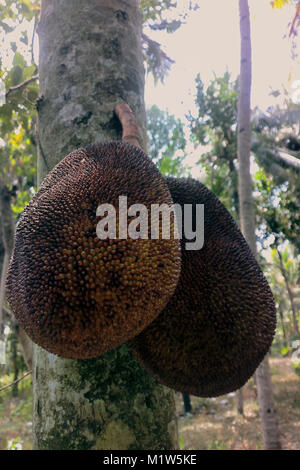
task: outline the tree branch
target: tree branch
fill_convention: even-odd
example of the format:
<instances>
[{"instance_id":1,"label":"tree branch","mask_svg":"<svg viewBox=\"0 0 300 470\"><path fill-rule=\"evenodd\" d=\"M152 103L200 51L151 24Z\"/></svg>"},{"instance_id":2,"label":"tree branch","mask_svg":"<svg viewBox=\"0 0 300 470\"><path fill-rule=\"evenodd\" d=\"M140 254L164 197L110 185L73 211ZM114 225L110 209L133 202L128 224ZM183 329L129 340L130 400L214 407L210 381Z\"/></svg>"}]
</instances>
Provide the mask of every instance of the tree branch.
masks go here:
<instances>
[{"instance_id":1,"label":"tree branch","mask_svg":"<svg viewBox=\"0 0 300 470\"><path fill-rule=\"evenodd\" d=\"M0 387L0 392L10 387L19 382L29 375L30 374L32 373L32 370L31 370L26 373L20 378L14 381L9 384L6 385L1 388Z\"/></svg>"},{"instance_id":2,"label":"tree branch","mask_svg":"<svg viewBox=\"0 0 300 470\"><path fill-rule=\"evenodd\" d=\"M300 171L300 158L293 156L279 148L274 148L268 147L261 143L257 140L253 139L251 146L252 151L258 156L265 154L266 157L273 160L276 163L282 167L291 168L297 171Z\"/></svg>"},{"instance_id":3,"label":"tree branch","mask_svg":"<svg viewBox=\"0 0 300 470\"><path fill-rule=\"evenodd\" d=\"M284 152L280 150L276 150L273 155L274 155L274 159L278 161L278 162L285 163L287 166L292 167L298 171L300 171L300 159L288 154L289 153Z\"/></svg>"},{"instance_id":4,"label":"tree branch","mask_svg":"<svg viewBox=\"0 0 300 470\"><path fill-rule=\"evenodd\" d=\"M6 99L8 98L10 94L23 88L27 85L36 80L40 77L39 76L38 74L34 75L32 77L17 85L9 88L6 93L5 95Z\"/></svg>"}]
</instances>

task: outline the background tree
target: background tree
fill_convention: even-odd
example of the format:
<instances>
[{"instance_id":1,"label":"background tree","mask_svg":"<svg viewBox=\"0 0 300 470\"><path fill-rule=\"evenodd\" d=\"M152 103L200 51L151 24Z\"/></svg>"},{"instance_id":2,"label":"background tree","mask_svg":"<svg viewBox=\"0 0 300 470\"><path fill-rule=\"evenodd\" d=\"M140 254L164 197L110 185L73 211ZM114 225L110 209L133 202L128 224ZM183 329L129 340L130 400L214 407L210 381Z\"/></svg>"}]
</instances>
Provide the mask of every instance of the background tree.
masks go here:
<instances>
[{"instance_id":1,"label":"background tree","mask_svg":"<svg viewBox=\"0 0 300 470\"><path fill-rule=\"evenodd\" d=\"M280 243L276 239L271 255L271 262L266 263L266 272L276 300L278 307L282 324L282 334L285 340L284 347L288 346L288 340L292 341L299 339L299 329L300 291L299 287L300 267L299 262L300 256L295 254L293 247L285 243L286 247L283 248L284 244Z\"/></svg>"},{"instance_id":2,"label":"background tree","mask_svg":"<svg viewBox=\"0 0 300 470\"><path fill-rule=\"evenodd\" d=\"M252 181L250 171L251 126L251 107L250 109L252 72L251 63L251 45L250 16L248 2L247 0L239 0L240 19L241 51L240 86L239 94L238 115L238 149L239 171L239 207L241 226L242 231L253 253L256 257L256 247L255 224L252 191ZM264 449L280 449L280 445L276 412L274 406L271 382L268 360L266 357L258 368L255 374L256 379L264 445Z\"/></svg>"},{"instance_id":3,"label":"background tree","mask_svg":"<svg viewBox=\"0 0 300 470\"><path fill-rule=\"evenodd\" d=\"M26 26L20 33L19 41L10 41L8 50L4 47L0 57L1 61L0 79L4 86L6 91L4 98L5 103L0 107L0 133L1 137L0 148L0 215L2 228L0 236L1 240L0 245L5 248L2 260L0 256L1 285L0 296L0 327L3 332L3 305L7 314L11 313L4 302L5 296L4 290L7 262L10 256L13 243L14 224L19 214L32 196L36 185L35 176L36 159L35 138L35 101L38 95L37 77L33 54L33 41L28 37ZM20 2L10 1L0 6L0 22L2 30L6 34L0 36L2 43L13 34L16 28L21 23L27 23L36 19L39 9L38 2L25 0ZM22 347L26 363L30 369L32 357L30 340L21 328L19 328L15 320L11 320ZM9 54L13 56L10 66L3 66ZM29 49L26 59L20 52L21 47ZM9 323L9 315L5 316Z\"/></svg>"},{"instance_id":4,"label":"background tree","mask_svg":"<svg viewBox=\"0 0 300 470\"><path fill-rule=\"evenodd\" d=\"M287 101L283 107L271 107L265 112L256 107L251 114L252 123L251 150L253 181L253 192L257 239L260 249L258 254L260 262L269 278L273 279L270 271L276 273L276 266L269 267L265 251L273 244L275 239L282 245L288 241L291 245L289 260L294 260L299 252L299 196L297 190L299 182L299 175L294 163L298 159L300 146L299 139L299 106ZM201 167L201 177L203 182L216 194L238 222L237 166L237 114L238 82L230 80L229 74L225 73L224 77L215 77L206 87L198 75L196 82L196 92L195 101L197 112L188 116L192 139L199 157L198 163ZM273 292L276 296L280 289L280 304L285 318L287 319L286 305L287 291L272 281ZM288 160L293 156L293 166Z\"/></svg>"},{"instance_id":5,"label":"background tree","mask_svg":"<svg viewBox=\"0 0 300 470\"><path fill-rule=\"evenodd\" d=\"M201 153L198 163L206 170L206 176L204 182L220 199L231 213L235 220L239 220L238 211L237 166L237 116L238 82L237 80L232 81L229 73L227 72L221 77L215 77L206 88L199 75L196 78L196 92L195 103L197 107L197 114L193 115L189 112L188 119L191 132L191 136L196 146L199 146Z\"/></svg>"},{"instance_id":6,"label":"background tree","mask_svg":"<svg viewBox=\"0 0 300 470\"><path fill-rule=\"evenodd\" d=\"M158 167L161 173L165 175L181 176L184 172L183 165L183 161L186 155L185 151L186 145L186 140L183 123L178 119L168 113L168 111L162 111L155 105L147 110L147 123L148 145L148 153L151 158Z\"/></svg>"}]
</instances>

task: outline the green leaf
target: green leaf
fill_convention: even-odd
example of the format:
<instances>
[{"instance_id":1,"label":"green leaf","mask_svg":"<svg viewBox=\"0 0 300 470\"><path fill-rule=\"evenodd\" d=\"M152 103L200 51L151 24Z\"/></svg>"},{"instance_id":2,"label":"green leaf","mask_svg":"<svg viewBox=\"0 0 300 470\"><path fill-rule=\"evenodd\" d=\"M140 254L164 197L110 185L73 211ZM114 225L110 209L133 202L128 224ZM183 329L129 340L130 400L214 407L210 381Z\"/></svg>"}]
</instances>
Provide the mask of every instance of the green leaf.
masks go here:
<instances>
[{"instance_id":1,"label":"green leaf","mask_svg":"<svg viewBox=\"0 0 300 470\"><path fill-rule=\"evenodd\" d=\"M15 66L19 66L23 69L25 66L26 68L26 62L22 54L21 54L17 51L14 56L13 61L13 65Z\"/></svg>"},{"instance_id":2,"label":"green leaf","mask_svg":"<svg viewBox=\"0 0 300 470\"><path fill-rule=\"evenodd\" d=\"M291 350L291 348L287 346L281 348L281 352L282 356L286 356Z\"/></svg>"}]
</instances>

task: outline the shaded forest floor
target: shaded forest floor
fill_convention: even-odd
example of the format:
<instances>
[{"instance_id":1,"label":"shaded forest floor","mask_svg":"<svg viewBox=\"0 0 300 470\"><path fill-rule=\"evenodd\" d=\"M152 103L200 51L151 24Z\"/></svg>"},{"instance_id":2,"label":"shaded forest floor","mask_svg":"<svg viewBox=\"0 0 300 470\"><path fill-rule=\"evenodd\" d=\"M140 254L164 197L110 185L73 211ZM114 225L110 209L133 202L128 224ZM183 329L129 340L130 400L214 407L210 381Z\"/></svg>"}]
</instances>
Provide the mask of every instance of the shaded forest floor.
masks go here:
<instances>
[{"instance_id":1,"label":"shaded forest floor","mask_svg":"<svg viewBox=\"0 0 300 470\"><path fill-rule=\"evenodd\" d=\"M176 394L176 403L179 416L179 426L180 448L202 450L206 449L227 450L254 450L262 448L262 439L255 385L253 378L243 387L244 405L244 416L239 415L236 410L236 394L232 393L221 397L206 399L191 396L193 411L192 417L188 418L183 416L183 406L180 394ZM270 362L274 396L277 410L282 448L288 450L300 450L300 377L296 374L289 358L272 358Z\"/></svg>"},{"instance_id":2,"label":"shaded forest floor","mask_svg":"<svg viewBox=\"0 0 300 470\"><path fill-rule=\"evenodd\" d=\"M181 394L176 394L176 402L179 419L179 426L180 448L195 450L213 449L222 450L231 449L236 450L261 449L262 441L256 396L256 390L252 378L244 389L244 416L238 415L236 409L236 397L234 393L213 399L205 399L191 396L193 411L192 417L183 417L183 406ZM300 449L300 378L296 373L290 362L290 358L272 358L271 363L272 380L278 415L282 446L288 450ZM30 378L28 377L19 384L19 397L11 397L11 389L0 392L0 449L32 449L32 399ZM0 378L0 387L10 382L11 378L5 376Z\"/></svg>"}]
</instances>

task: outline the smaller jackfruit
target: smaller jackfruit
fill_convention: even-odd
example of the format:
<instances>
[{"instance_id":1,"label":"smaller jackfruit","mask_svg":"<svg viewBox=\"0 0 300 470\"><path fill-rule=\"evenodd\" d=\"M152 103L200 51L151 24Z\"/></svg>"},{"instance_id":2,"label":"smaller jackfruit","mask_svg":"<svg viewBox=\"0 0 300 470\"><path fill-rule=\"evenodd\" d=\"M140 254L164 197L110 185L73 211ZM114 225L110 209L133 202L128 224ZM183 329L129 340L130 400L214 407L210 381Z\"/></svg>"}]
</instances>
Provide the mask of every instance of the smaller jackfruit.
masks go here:
<instances>
[{"instance_id":1,"label":"smaller jackfruit","mask_svg":"<svg viewBox=\"0 0 300 470\"><path fill-rule=\"evenodd\" d=\"M182 265L180 278L175 293L165 308L153 322L139 335L129 342L132 353L145 369L160 382L176 390L198 396L209 397L225 394L242 387L251 376L270 348L275 330L276 316L273 297L267 282L261 271L244 238L229 213L215 195L202 184L192 179L182 179L166 178L174 202L183 208L184 204L204 204L204 247L197 251L185 250L186 239L182 238Z\"/></svg>"},{"instance_id":2,"label":"smaller jackfruit","mask_svg":"<svg viewBox=\"0 0 300 470\"><path fill-rule=\"evenodd\" d=\"M96 144L85 149L76 150L63 159L46 177L37 193L23 212L17 227L14 251L8 274L7 285L8 300L18 321L32 340L50 352L69 358L86 358L95 357L126 342L147 326L164 307L175 290L180 270L180 246L178 240L117 238L104 240L97 237L96 228L99 220L96 214L98 205L107 203L118 209L120 196L127 196L129 206L137 203L144 204L150 212L151 204L173 203L167 185L155 166L144 152L131 144L116 141Z\"/></svg>"}]
</instances>

